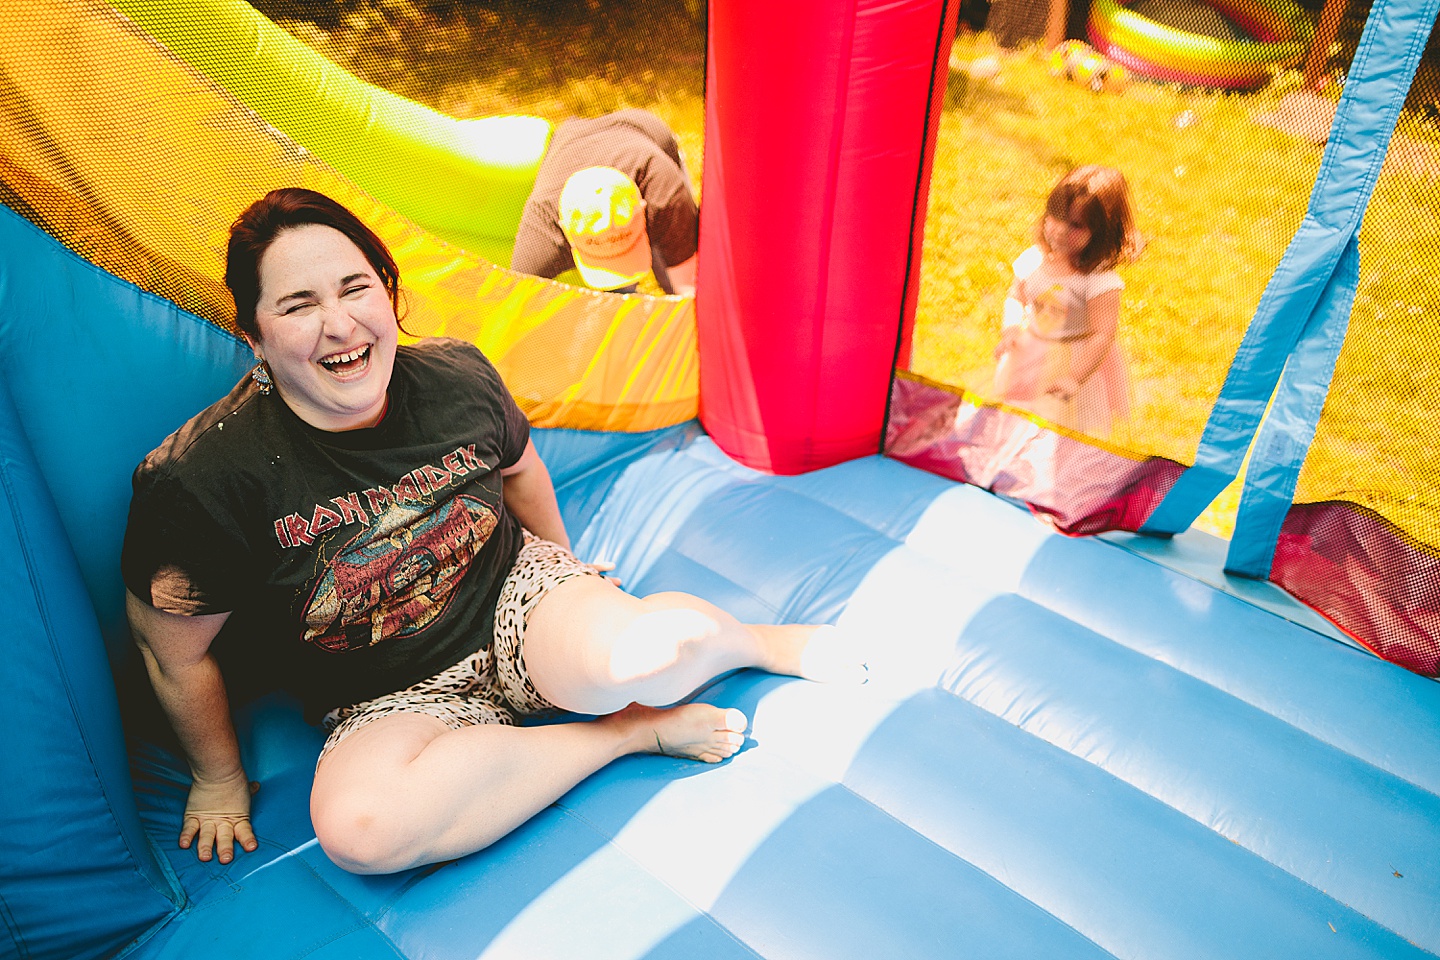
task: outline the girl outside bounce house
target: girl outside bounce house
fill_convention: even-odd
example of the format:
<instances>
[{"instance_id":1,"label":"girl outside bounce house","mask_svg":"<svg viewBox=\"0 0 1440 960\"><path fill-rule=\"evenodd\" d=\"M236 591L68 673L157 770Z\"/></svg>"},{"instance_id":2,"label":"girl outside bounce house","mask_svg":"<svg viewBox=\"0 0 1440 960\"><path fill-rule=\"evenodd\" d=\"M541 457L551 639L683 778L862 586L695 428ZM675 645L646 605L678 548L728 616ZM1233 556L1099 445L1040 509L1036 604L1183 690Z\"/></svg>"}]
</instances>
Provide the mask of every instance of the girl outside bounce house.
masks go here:
<instances>
[{"instance_id":1,"label":"girl outside bounce house","mask_svg":"<svg viewBox=\"0 0 1440 960\"><path fill-rule=\"evenodd\" d=\"M1128 416L1128 376L1116 339L1123 282L1113 268L1119 262L1132 258L1138 248L1125 176L1113 168L1088 164L1069 172L1051 191L1037 231L1037 243L1013 261L1014 279L1005 303L995 380L996 399L1032 412L1054 424L1102 438L1109 436L1115 423Z\"/></svg>"}]
</instances>

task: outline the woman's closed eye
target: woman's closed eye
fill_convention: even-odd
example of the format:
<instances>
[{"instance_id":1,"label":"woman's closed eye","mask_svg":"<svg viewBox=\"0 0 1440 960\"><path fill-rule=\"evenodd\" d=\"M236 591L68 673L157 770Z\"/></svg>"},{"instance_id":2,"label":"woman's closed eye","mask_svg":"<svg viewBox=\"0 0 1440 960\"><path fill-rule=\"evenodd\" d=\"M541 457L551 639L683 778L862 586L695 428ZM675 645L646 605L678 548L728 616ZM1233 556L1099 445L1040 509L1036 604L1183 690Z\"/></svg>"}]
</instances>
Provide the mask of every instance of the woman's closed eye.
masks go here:
<instances>
[{"instance_id":1,"label":"woman's closed eye","mask_svg":"<svg viewBox=\"0 0 1440 960\"><path fill-rule=\"evenodd\" d=\"M284 308L281 312L281 316L288 316L309 308L315 306L315 302L310 300L305 300L292 303Z\"/></svg>"}]
</instances>

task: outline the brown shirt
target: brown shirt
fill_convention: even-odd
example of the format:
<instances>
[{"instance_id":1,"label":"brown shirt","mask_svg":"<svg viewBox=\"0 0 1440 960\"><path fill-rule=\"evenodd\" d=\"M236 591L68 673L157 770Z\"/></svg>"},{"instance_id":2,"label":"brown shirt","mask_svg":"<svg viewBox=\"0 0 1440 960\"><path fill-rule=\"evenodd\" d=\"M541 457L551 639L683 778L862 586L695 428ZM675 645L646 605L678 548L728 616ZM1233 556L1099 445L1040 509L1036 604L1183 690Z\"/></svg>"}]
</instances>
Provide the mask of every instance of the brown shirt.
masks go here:
<instances>
[{"instance_id":1,"label":"brown shirt","mask_svg":"<svg viewBox=\"0 0 1440 960\"><path fill-rule=\"evenodd\" d=\"M559 196L571 174L586 167L601 165L617 168L633 179L646 203L647 228L652 250L652 269L662 290L673 293L665 267L688 261L697 252L699 213L674 135L660 118L644 110L629 109L594 118L567 120L557 127L523 212L510 265L515 271L551 279L575 267L570 247L558 223Z\"/></svg>"}]
</instances>

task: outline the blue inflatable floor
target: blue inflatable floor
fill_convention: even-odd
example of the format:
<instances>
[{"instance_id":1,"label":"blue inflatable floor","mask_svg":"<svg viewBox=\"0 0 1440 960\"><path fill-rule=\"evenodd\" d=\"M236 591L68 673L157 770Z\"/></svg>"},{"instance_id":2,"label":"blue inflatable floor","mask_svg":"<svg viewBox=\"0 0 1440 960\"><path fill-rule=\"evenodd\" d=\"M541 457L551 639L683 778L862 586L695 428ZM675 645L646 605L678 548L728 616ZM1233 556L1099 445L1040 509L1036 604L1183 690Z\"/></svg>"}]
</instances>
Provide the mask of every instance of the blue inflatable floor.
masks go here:
<instances>
[{"instance_id":1,"label":"blue inflatable floor","mask_svg":"<svg viewBox=\"0 0 1440 960\"><path fill-rule=\"evenodd\" d=\"M388 878L350 878L326 862L310 831L305 796L320 738L284 702L266 701L247 713L247 766L266 783L255 812L265 847L222 869L172 849L168 859L195 903L188 916L141 955L171 958L317 956L675 958L714 957L1421 957L1440 949L1440 687L1110 544L1057 537L1013 505L877 457L794 479L762 476L735 465L693 428L639 438L544 435L581 554L613 557L631 591L692 590L753 621L836 620L867 638L871 683L833 687L745 671L714 684L701 698L745 710L754 720L744 752L719 768L654 757L625 760L594 777L497 847L454 863ZM158 847L171 845L185 782L162 762L140 776L148 829Z\"/></svg>"},{"instance_id":2,"label":"blue inflatable floor","mask_svg":"<svg viewBox=\"0 0 1440 960\"><path fill-rule=\"evenodd\" d=\"M693 591L752 621L831 621L863 639L872 672L866 686L823 685L747 671L721 678L698 696L743 709L753 720L744 751L718 767L648 756L609 766L494 847L460 860L383 878L346 875L319 851L308 816L308 791L321 737L283 696L267 694L238 712L247 771L262 783L253 812L262 847L222 867L174 847L187 780L173 755L122 730L110 670L134 666L121 619L117 560L132 465L178 423L241 376L248 355L235 340L85 264L15 217L0 214L0 584L6 603L0 695L0 958L219 960L810 958L1402 958L1440 955L1440 687L1288 618L1170 566L1182 547L1148 543L1152 558L1103 539L1064 539L1009 502L877 457L798 477L765 477L731 462L693 424L639 436L547 432L539 437L580 555L614 560L630 591Z\"/></svg>"}]
</instances>

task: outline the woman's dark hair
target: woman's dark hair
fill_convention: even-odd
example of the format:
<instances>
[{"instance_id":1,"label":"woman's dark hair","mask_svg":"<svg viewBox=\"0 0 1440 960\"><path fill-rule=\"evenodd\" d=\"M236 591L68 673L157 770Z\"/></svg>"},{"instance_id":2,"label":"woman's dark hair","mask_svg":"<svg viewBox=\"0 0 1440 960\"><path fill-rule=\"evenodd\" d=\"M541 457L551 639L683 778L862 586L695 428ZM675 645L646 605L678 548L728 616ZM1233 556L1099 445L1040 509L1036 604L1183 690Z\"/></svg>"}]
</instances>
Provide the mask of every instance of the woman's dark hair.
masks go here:
<instances>
[{"instance_id":1,"label":"woman's dark hair","mask_svg":"<svg viewBox=\"0 0 1440 960\"><path fill-rule=\"evenodd\" d=\"M259 293L259 264L264 254L279 235L289 229L314 224L330 227L342 233L356 245L376 272L399 316L399 270L384 242L349 210L329 197L312 190L291 187L273 190L244 210L231 227L224 280L235 300L237 329L251 337L259 339L255 314Z\"/></svg>"},{"instance_id":2,"label":"woman's dark hair","mask_svg":"<svg viewBox=\"0 0 1440 960\"><path fill-rule=\"evenodd\" d=\"M1078 216L1091 231L1091 239L1076 259L1075 267L1084 274L1133 258L1138 253L1139 241L1133 222L1128 185L1122 173L1116 168L1086 164L1071 171L1053 188L1046 202L1045 215L1068 223L1073 216ZM1036 232L1041 248L1048 252L1050 248L1044 236L1043 216Z\"/></svg>"}]
</instances>

